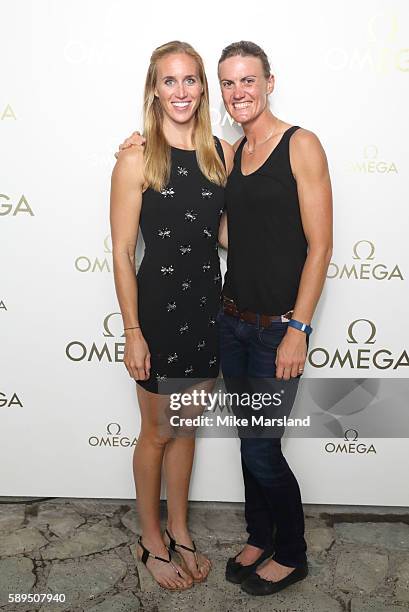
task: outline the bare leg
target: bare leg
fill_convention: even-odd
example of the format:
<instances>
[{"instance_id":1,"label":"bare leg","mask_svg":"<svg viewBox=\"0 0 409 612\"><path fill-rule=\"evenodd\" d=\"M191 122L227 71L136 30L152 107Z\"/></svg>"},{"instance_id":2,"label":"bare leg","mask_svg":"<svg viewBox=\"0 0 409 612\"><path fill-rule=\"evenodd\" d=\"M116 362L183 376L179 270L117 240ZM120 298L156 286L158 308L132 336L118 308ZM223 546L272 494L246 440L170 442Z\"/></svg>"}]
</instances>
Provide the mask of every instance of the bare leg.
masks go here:
<instances>
[{"instance_id":1,"label":"bare leg","mask_svg":"<svg viewBox=\"0 0 409 612\"><path fill-rule=\"evenodd\" d=\"M141 415L141 431L134 451L133 468L142 534L142 542L153 554L167 559L169 555L162 538L160 524L159 506L162 462L166 446L170 439L170 431L166 434L159 425L163 422L163 415L169 404L168 397L150 393L137 384L137 392ZM150 558L147 562L147 567L157 582L166 589L185 589L192 585L192 579L179 565L175 564L181 575L179 576L170 564ZM138 554L140 559L143 552L138 545Z\"/></svg>"},{"instance_id":2,"label":"bare leg","mask_svg":"<svg viewBox=\"0 0 409 612\"><path fill-rule=\"evenodd\" d=\"M178 543L192 547L192 541L187 524L189 488L195 448L195 427L189 431L185 427L182 435L177 435L167 443L164 458L164 470L166 479L167 491L168 523L168 530ZM211 562L202 553L197 553L197 565L194 554L177 546L178 551L182 556L191 575L197 581L203 581L207 576L211 567ZM182 417L193 417L203 413L204 406L184 407ZM211 393L214 387L214 380L202 382L199 388ZM189 392L193 389L187 389L185 393Z\"/></svg>"}]
</instances>

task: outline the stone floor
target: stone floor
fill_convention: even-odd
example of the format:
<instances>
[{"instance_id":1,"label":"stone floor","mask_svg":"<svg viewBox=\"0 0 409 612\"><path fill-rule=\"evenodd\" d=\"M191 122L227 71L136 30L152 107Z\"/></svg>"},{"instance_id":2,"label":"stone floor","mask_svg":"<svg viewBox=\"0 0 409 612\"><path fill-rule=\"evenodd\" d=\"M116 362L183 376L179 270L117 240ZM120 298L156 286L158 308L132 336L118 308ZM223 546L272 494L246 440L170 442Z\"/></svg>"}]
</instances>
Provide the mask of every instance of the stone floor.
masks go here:
<instances>
[{"instance_id":1,"label":"stone floor","mask_svg":"<svg viewBox=\"0 0 409 612\"><path fill-rule=\"evenodd\" d=\"M224 567L227 558L237 552L244 540L243 504L221 503L191 503L190 522L192 533L198 547L213 560L213 568L207 582L182 593L171 593L156 586L145 570L139 575L135 560L135 545L138 523L133 500L46 499L4 498L0 500L0 609L9 612L49 611L128 612L139 610L154 612L180 611L243 612L258 610L278 612L402 612L409 609L409 510L405 508L322 506L305 505L306 537L309 548L310 572L308 578L274 596L253 598L224 580ZM8 593L48 593L65 593L66 603L8 603Z\"/></svg>"}]
</instances>

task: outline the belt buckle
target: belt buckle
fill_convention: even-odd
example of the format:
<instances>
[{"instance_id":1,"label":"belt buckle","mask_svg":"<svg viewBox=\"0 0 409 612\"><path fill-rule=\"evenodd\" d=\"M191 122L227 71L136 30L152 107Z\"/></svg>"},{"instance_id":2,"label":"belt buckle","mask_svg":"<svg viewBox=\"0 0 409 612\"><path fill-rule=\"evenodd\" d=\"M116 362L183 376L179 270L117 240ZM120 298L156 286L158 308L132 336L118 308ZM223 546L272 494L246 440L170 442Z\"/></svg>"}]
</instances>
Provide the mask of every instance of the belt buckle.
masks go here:
<instances>
[{"instance_id":1,"label":"belt buckle","mask_svg":"<svg viewBox=\"0 0 409 612\"><path fill-rule=\"evenodd\" d=\"M289 310L291 311L287 311L285 314L281 315L281 322L287 322L292 318L293 310Z\"/></svg>"}]
</instances>

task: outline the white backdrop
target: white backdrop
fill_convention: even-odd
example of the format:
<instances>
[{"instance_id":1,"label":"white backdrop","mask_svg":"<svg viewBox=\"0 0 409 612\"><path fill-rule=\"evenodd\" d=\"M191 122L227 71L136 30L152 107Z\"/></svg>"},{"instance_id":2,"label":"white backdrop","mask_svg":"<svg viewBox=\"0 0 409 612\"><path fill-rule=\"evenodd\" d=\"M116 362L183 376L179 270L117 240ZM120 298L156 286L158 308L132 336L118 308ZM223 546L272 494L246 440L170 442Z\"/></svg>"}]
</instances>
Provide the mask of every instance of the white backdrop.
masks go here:
<instances>
[{"instance_id":1,"label":"white backdrop","mask_svg":"<svg viewBox=\"0 0 409 612\"><path fill-rule=\"evenodd\" d=\"M78 0L64 3L48 0L2 2L2 35L0 41L0 168L0 363L0 495L132 498L134 491L131 458L140 423L135 388L122 362L123 349L122 324L113 282L109 221L110 178L117 146L133 129L141 128L141 105L144 80L150 54L155 47L174 38L188 41L203 55L209 79L214 133L232 142L241 134L239 125L231 125L222 105L216 74L217 61L223 46L239 39L253 40L262 46L270 56L277 84L271 99L272 111L284 120L308 128L320 137L328 156L334 192L335 248L326 286L314 320L309 364L303 377L346 378L403 378L408 376L408 248L408 154L407 139L409 91L409 9L406 1L363 1L350 6L316 0L309 3L258 1L249 12L249 2L211 3L178 6L161 1L144 5L130 0ZM407 476L409 448L406 438L363 440L377 452L326 452L326 439L287 439L286 454L299 479L305 503L408 505ZM199 439L190 499L242 501L243 497L237 439Z\"/></svg>"}]
</instances>

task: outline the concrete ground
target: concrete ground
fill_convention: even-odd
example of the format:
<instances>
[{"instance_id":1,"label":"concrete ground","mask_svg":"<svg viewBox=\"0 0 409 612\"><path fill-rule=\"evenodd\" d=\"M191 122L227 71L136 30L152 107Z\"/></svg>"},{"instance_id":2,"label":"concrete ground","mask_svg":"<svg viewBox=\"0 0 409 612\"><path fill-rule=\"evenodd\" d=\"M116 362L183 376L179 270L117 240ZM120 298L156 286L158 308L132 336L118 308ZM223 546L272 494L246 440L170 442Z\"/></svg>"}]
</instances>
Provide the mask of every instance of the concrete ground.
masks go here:
<instances>
[{"instance_id":1,"label":"concrete ground","mask_svg":"<svg viewBox=\"0 0 409 612\"><path fill-rule=\"evenodd\" d=\"M245 536L242 504L197 502L191 503L190 520L192 535L199 549L213 560L213 568L207 582L182 593L172 593L159 588L150 578L146 570L139 573L135 560L135 544L138 531L138 521L133 500L46 499L4 498L0 499L0 609L9 612L47 611L60 610L96 612L132 612L138 610L161 612L177 610L181 612L244 612L256 610L268 610L273 612L402 612L409 609L409 510L405 508L322 506L305 505L306 525L310 572L307 578L276 595L265 597L251 597L223 579L226 559L239 551ZM10 593L65 593L66 603L7 603Z\"/></svg>"}]
</instances>

